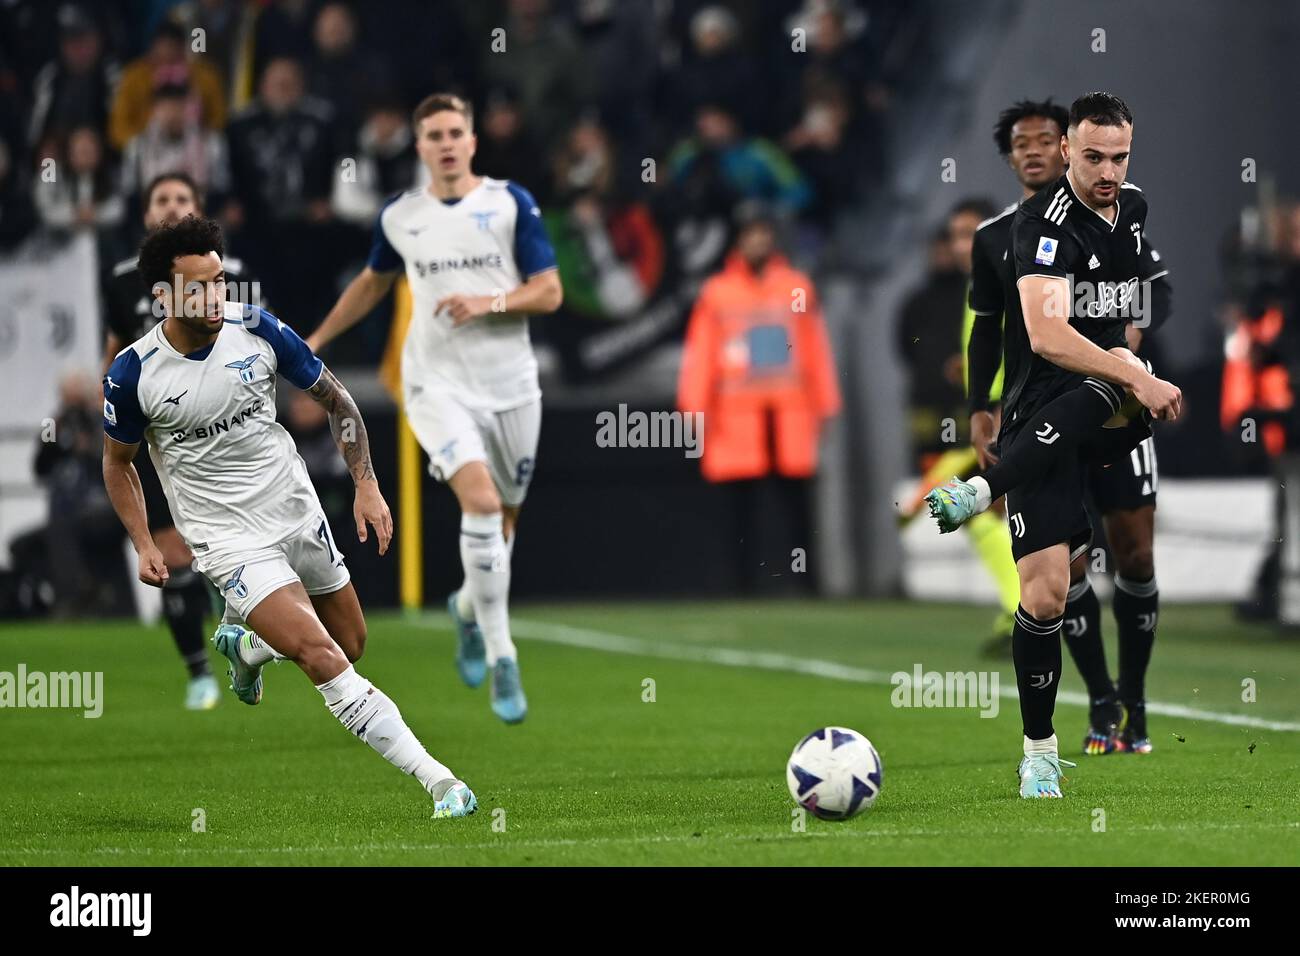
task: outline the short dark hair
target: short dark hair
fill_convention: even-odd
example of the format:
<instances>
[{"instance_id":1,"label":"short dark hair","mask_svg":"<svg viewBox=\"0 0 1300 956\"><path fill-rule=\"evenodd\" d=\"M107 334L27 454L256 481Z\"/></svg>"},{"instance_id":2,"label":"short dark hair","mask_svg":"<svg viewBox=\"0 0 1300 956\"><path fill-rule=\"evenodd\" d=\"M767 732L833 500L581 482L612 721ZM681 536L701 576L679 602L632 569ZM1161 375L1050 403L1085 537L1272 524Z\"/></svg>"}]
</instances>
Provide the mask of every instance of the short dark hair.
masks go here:
<instances>
[{"instance_id":1,"label":"short dark hair","mask_svg":"<svg viewBox=\"0 0 1300 956\"><path fill-rule=\"evenodd\" d=\"M151 290L159 283L171 285L174 273L174 263L177 258L189 255L202 256L214 251L224 258L224 243L220 225L214 220L191 215L172 225L163 225L148 234L141 245L137 267L147 289Z\"/></svg>"},{"instance_id":2,"label":"short dark hair","mask_svg":"<svg viewBox=\"0 0 1300 956\"><path fill-rule=\"evenodd\" d=\"M436 93L427 97L418 104L413 112L412 119L412 124L417 133L422 120L439 112L448 111L456 112L462 115L468 127L473 128L473 115L472 108L469 103L457 95L450 93Z\"/></svg>"},{"instance_id":3,"label":"short dark hair","mask_svg":"<svg viewBox=\"0 0 1300 956\"><path fill-rule=\"evenodd\" d=\"M153 193L158 186L164 183L173 181L182 183L189 188L194 198L196 207L200 210L202 209L202 194L197 182L187 173L179 170L159 174L152 178L143 192L143 203L146 211L151 204Z\"/></svg>"},{"instance_id":4,"label":"short dark hair","mask_svg":"<svg viewBox=\"0 0 1300 956\"><path fill-rule=\"evenodd\" d=\"M1133 116L1128 106L1119 96L1103 91L1096 91L1085 94L1074 101L1069 111L1069 125L1076 128L1082 121L1087 120L1099 126L1110 126L1133 125Z\"/></svg>"},{"instance_id":5,"label":"short dark hair","mask_svg":"<svg viewBox=\"0 0 1300 956\"><path fill-rule=\"evenodd\" d=\"M994 138L1001 155L1006 156L1011 153L1011 137L1012 129L1016 123L1025 118L1038 117L1050 120L1056 123L1061 134L1065 133L1070 121L1069 111L1062 105L1056 104L1049 98L1041 102L1025 99L1017 102L1000 113L994 128Z\"/></svg>"}]
</instances>

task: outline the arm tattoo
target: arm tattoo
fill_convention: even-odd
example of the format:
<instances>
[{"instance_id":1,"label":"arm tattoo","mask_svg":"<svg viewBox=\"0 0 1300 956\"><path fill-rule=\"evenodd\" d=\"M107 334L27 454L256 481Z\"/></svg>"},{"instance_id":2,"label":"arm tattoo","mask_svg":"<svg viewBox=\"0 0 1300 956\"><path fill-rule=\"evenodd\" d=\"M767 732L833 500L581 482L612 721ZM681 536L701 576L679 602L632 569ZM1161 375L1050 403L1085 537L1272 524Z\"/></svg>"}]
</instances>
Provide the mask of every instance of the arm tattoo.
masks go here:
<instances>
[{"instance_id":1,"label":"arm tattoo","mask_svg":"<svg viewBox=\"0 0 1300 956\"><path fill-rule=\"evenodd\" d=\"M330 426L336 442L355 482L376 479L371 459L367 433L358 408L353 398L327 367L323 369L318 382L308 390L308 394L329 413Z\"/></svg>"}]
</instances>

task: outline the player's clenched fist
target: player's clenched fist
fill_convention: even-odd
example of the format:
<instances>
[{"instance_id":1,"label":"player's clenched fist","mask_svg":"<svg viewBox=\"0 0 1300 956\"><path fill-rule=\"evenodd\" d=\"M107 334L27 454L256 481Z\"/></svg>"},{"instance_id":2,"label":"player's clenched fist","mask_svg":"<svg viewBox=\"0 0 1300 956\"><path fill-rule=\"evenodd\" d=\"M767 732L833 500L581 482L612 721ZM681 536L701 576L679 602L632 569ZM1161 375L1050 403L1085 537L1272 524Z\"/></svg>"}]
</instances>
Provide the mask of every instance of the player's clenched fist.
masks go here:
<instances>
[{"instance_id":1,"label":"player's clenched fist","mask_svg":"<svg viewBox=\"0 0 1300 956\"><path fill-rule=\"evenodd\" d=\"M1181 415L1182 401L1181 391L1176 385L1149 374L1134 385L1133 394L1152 414L1158 420L1175 420Z\"/></svg>"},{"instance_id":2,"label":"player's clenched fist","mask_svg":"<svg viewBox=\"0 0 1300 956\"><path fill-rule=\"evenodd\" d=\"M379 491L377 484L373 481L358 482L354 504L354 518L356 522L359 541L365 543L368 539L367 523L374 528L379 540L379 554L385 554L393 534L393 524L390 510Z\"/></svg>"},{"instance_id":3,"label":"player's clenched fist","mask_svg":"<svg viewBox=\"0 0 1300 956\"><path fill-rule=\"evenodd\" d=\"M139 552L139 579L145 584L161 588L169 578L169 572L161 552L156 545L151 543Z\"/></svg>"}]
</instances>

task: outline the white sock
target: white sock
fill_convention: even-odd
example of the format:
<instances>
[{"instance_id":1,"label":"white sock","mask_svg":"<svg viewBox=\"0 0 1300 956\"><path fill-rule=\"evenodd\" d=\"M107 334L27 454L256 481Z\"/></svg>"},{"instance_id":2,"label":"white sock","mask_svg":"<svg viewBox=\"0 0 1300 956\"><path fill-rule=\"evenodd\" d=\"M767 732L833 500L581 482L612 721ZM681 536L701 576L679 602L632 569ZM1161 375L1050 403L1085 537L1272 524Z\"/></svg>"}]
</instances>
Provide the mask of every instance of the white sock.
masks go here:
<instances>
[{"instance_id":1,"label":"white sock","mask_svg":"<svg viewBox=\"0 0 1300 956\"><path fill-rule=\"evenodd\" d=\"M1048 754L1056 755L1058 752L1058 744L1056 735L1054 734L1048 738L1041 740L1032 740L1026 736L1024 738L1024 755L1029 756Z\"/></svg>"},{"instance_id":2,"label":"white sock","mask_svg":"<svg viewBox=\"0 0 1300 956\"><path fill-rule=\"evenodd\" d=\"M980 513L988 509L991 504L991 490L986 480L980 476L975 476L970 479L968 483L975 488L976 492L975 512Z\"/></svg>"},{"instance_id":3,"label":"white sock","mask_svg":"<svg viewBox=\"0 0 1300 956\"><path fill-rule=\"evenodd\" d=\"M471 583L466 577L457 593L456 602L457 612L462 619L469 621L476 621L474 608ZM505 539L507 554L512 559L514 543L516 535L512 534L509 538Z\"/></svg>"},{"instance_id":4,"label":"white sock","mask_svg":"<svg viewBox=\"0 0 1300 956\"><path fill-rule=\"evenodd\" d=\"M394 702L349 665L342 673L324 684L316 685L330 711L343 725L400 770L416 777L431 795L438 783L454 778L454 774L427 752L406 724Z\"/></svg>"},{"instance_id":5,"label":"white sock","mask_svg":"<svg viewBox=\"0 0 1300 956\"><path fill-rule=\"evenodd\" d=\"M502 517L500 513L482 515L462 514L460 548L466 580L470 585L475 618L484 637L487 665L491 668L500 657L514 658L518 655L510 636L508 612L508 598L510 579L510 555L502 533Z\"/></svg>"}]
</instances>

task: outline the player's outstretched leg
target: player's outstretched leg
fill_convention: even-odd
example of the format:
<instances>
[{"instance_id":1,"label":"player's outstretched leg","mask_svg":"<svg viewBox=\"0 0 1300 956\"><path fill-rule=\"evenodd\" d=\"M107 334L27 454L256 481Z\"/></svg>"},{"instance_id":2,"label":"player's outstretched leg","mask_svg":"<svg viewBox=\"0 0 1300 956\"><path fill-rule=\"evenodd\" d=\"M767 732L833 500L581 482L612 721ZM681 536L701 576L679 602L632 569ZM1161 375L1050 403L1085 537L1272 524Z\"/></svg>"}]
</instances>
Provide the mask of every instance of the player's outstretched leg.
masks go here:
<instances>
[{"instance_id":1,"label":"player's outstretched leg","mask_svg":"<svg viewBox=\"0 0 1300 956\"><path fill-rule=\"evenodd\" d=\"M511 554L504 536L504 516L502 504L487 468L482 462L471 461L452 477L450 484L462 506L460 547L466 582L470 590L475 620L483 637L485 670L491 673L491 708L506 723L520 723L527 715L527 702L522 687L515 645L511 639L508 610ZM458 670L461 652L458 642Z\"/></svg>"},{"instance_id":2,"label":"player's outstretched leg","mask_svg":"<svg viewBox=\"0 0 1300 956\"><path fill-rule=\"evenodd\" d=\"M965 482L955 477L926 495L926 502L942 533L954 531L972 517L981 513L1010 490L1046 472L1053 464L1085 443L1096 440L1105 423L1120 411L1124 398L1123 390L1113 384L1090 378L1080 386L1059 396L1040 409L1019 428L1016 438L1003 452L1002 457L986 471ZM1115 458L1151 434L1144 417L1139 416L1124 427L1107 431L1107 441L1098 445L1098 454Z\"/></svg>"},{"instance_id":3,"label":"player's outstretched leg","mask_svg":"<svg viewBox=\"0 0 1300 956\"><path fill-rule=\"evenodd\" d=\"M430 755L405 723L394 701L355 670L345 653L326 631L301 584L296 582L273 591L248 614L249 623L280 655L295 662L319 690L328 709L347 729L399 769L416 777L435 801L435 816L464 816L474 812L477 804L473 792L446 767Z\"/></svg>"},{"instance_id":4,"label":"player's outstretched leg","mask_svg":"<svg viewBox=\"0 0 1300 956\"><path fill-rule=\"evenodd\" d=\"M1024 738L1024 755L1018 767L1021 798L1060 798L1061 765L1074 766L1071 762L1061 760L1052 721L1062 662L1060 635L1069 576L1068 545L1061 543L1026 556L1018 562L1021 581L1021 602L1013 631L1013 658L1019 692Z\"/></svg>"}]
</instances>

